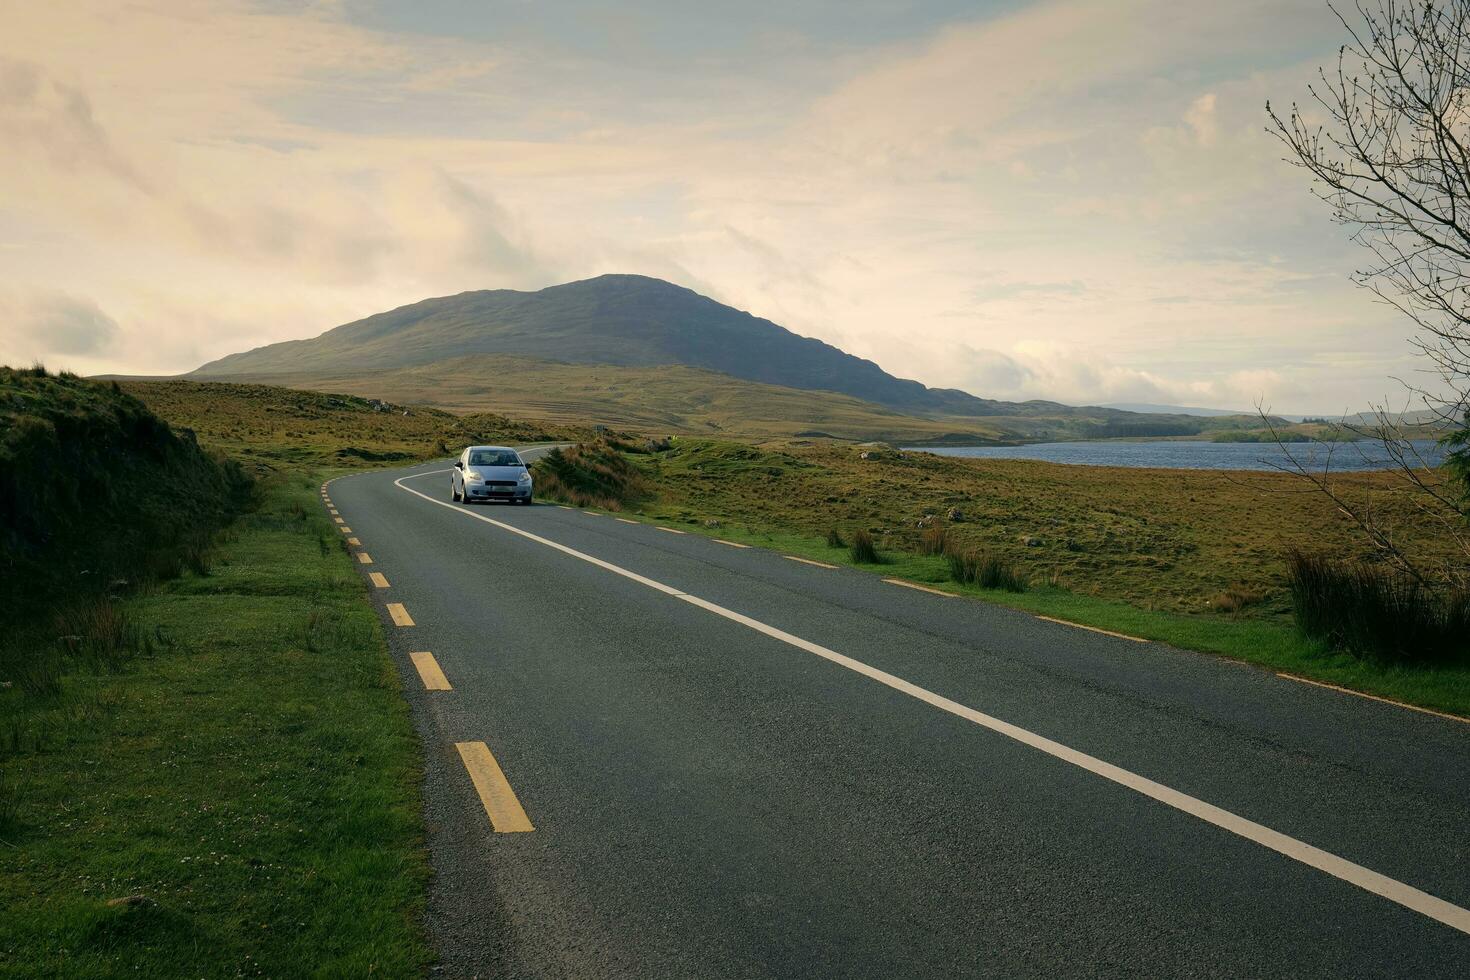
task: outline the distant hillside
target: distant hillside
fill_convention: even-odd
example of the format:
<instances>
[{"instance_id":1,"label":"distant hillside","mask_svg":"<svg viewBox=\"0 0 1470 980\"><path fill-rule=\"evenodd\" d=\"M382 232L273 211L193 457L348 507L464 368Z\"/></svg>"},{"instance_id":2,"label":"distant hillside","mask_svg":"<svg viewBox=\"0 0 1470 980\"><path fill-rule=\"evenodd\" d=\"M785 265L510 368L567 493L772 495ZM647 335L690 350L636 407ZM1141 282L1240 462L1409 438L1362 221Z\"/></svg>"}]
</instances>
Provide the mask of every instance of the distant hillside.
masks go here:
<instances>
[{"instance_id":1,"label":"distant hillside","mask_svg":"<svg viewBox=\"0 0 1470 980\"><path fill-rule=\"evenodd\" d=\"M377 398L462 413L491 411L567 424L592 422L650 432L721 434L753 438L830 436L842 439L980 444L1025 439L1035 429L1030 419L989 420L966 416L921 417L845 395L764 384L685 366L641 367L599 364L574 364L500 355L470 355L388 371L262 375L258 379L297 388Z\"/></svg>"},{"instance_id":2,"label":"distant hillside","mask_svg":"<svg viewBox=\"0 0 1470 980\"><path fill-rule=\"evenodd\" d=\"M575 363L645 367L680 365L718 372L736 378L799 389L833 391L902 410L972 416L1074 414L1076 410L1052 402L1002 403L894 377L873 363L663 280L633 275L608 275L535 291L490 290L426 300L338 327L312 339L282 342L204 364L188 378L246 377L261 379L277 374L354 375L413 367L471 354L499 354ZM1122 415L1095 408L1088 415Z\"/></svg>"}]
</instances>

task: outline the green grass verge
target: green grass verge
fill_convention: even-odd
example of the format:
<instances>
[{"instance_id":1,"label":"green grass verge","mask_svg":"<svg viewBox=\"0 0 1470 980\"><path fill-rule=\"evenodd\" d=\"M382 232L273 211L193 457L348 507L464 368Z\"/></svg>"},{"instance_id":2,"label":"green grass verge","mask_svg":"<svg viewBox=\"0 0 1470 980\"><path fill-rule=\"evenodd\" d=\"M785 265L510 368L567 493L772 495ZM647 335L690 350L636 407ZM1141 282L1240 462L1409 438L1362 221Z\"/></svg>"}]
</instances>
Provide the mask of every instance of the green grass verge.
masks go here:
<instances>
[{"instance_id":1,"label":"green grass verge","mask_svg":"<svg viewBox=\"0 0 1470 980\"><path fill-rule=\"evenodd\" d=\"M0 977L416 975L432 960L420 923L428 867L421 837L417 739L373 610L360 579L315 498L320 474L299 473L266 486L262 507L240 519L217 546L209 574L189 574L118 602L121 611L149 641L126 664L63 676L60 693L42 696L13 687L0 691L0 840Z\"/></svg>"},{"instance_id":2,"label":"green grass verge","mask_svg":"<svg viewBox=\"0 0 1470 980\"><path fill-rule=\"evenodd\" d=\"M675 524L689 531L925 585L961 596L1158 642L1184 649L1209 653L1411 704L1470 718L1470 666L1390 666L1331 651L1322 644L1304 637L1289 621L1215 615L1200 616L1144 609L1122 602L1079 594L1046 584L1019 594L954 583L944 557L893 551L882 552L882 565L854 564L847 548L830 547L824 539L767 530L747 524L708 525L697 519L677 518L653 505L640 512L620 512L618 516L650 523Z\"/></svg>"}]
</instances>

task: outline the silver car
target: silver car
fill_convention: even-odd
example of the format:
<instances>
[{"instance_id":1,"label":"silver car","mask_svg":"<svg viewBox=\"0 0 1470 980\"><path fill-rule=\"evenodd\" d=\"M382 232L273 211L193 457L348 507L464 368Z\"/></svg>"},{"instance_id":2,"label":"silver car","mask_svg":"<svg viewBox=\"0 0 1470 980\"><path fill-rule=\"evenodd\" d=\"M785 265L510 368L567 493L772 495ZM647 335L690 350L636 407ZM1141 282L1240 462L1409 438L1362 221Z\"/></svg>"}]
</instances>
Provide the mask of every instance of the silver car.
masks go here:
<instances>
[{"instance_id":1,"label":"silver car","mask_svg":"<svg viewBox=\"0 0 1470 980\"><path fill-rule=\"evenodd\" d=\"M466 448L455 462L451 477L451 499L456 502L471 503L478 500L502 500L529 505L533 498L533 480L527 466L515 450L506 447L488 446L472 446Z\"/></svg>"}]
</instances>

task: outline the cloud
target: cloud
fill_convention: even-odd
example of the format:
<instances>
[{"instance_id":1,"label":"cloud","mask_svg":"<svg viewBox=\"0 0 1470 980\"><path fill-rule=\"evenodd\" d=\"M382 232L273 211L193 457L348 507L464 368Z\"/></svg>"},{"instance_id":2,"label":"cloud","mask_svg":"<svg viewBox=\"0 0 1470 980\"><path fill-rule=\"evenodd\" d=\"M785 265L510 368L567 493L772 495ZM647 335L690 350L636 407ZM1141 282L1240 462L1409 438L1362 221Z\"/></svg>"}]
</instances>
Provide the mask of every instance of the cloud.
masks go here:
<instances>
[{"instance_id":1,"label":"cloud","mask_svg":"<svg viewBox=\"0 0 1470 980\"><path fill-rule=\"evenodd\" d=\"M96 357L103 370L168 371L252 345L301 336L430 295L493 287L529 288L614 270L663 275L924 381L1002 397L1239 399L1257 387L1335 406L1402 365L1405 332L1345 281L1357 258L1261 129L1264 98L1297 92L1314 64L1330 59L1340 29L1316 0L1042 0L999 15L975 14L893 42L812 37L756 73L715 35L681 65L677 85L658 57L626 59L591 36L510 37L515 18L498 18L477 37L365 27L362 4L205 1L189 4L77 2L19 5L0 34L0 207L6 225L0 289L86 295L119 318L125 336Z\"/></svg>"},{"instance_id":2,"label":"cloud","mask_svg":"<svg viewBox=\"0 0 1470 980\"><path fill-rule=\"evenodd\" d=\"M88 299L58 293L0 296L0 355L16 363L53 359L58 356L95 356L107 353L113 348L120 334L119 324Z\"/></svg>"},{"instance_id":3,"label":"cloud","mask_svg":"<svg viewBox=\"0 0 1470 980\"><path fill-rule=\"evenodd\" d=\"M70 174L105 173L146 193L148 184L116 148L106 131L96 120L91 102L82 90L52 78L39 65L0 56L0 139L11 156L34 150L50 166Z\"/></svg>"}]
</instances>

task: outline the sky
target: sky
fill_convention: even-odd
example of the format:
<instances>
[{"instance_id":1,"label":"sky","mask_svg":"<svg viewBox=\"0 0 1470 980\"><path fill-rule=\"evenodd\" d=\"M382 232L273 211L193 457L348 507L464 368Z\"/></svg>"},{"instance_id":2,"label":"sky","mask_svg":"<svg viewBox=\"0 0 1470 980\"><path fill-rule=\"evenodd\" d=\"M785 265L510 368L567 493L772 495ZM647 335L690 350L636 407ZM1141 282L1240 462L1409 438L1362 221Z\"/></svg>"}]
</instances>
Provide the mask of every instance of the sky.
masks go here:
<instances>
[{"instance_id":1,"label":"sky","mask_svg":"<svg viewBox=\"0 0 1470 980\"><path fill-rule=\"evenodd\" d=\"M872 360L898 375L999 399L1049 398L1074 403L1147 402L1316 414L1405 401L1397 378L1423 382L1405 321L1349 279L1366 260L1267 132L1264 105L1300 100L1316 66L1332 63L1344 31L1321 0L975 0L748 0L738 4L672 0L383 0L0 3L0 360L94 373L175 374L234 351L303 336L423 298L485 288L531 289L615 271L660 276Z\"/></svg>"}]
</instances>

